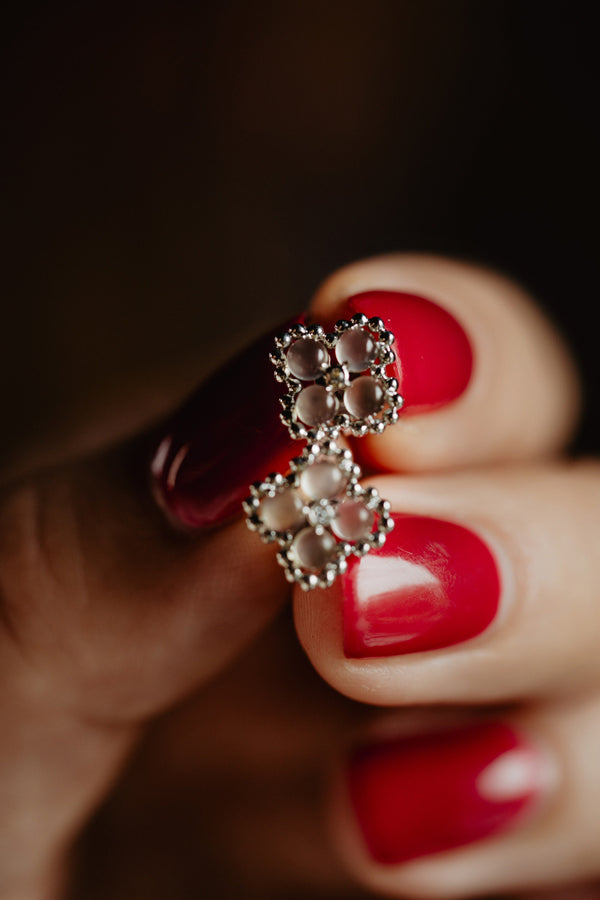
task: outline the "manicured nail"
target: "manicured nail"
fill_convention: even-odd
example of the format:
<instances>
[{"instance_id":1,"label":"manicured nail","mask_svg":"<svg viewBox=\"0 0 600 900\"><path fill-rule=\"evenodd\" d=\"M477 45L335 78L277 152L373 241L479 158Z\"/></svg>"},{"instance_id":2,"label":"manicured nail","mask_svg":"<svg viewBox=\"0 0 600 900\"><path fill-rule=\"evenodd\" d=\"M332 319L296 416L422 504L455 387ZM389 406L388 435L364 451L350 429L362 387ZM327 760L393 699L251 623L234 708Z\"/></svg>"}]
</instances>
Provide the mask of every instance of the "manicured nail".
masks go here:
<instances>
[{"instance_id":1,"label":"manicured nail","mask_svg":"<svg viewBox=\"0 0 600 900\"><path fill-rule=\"evenodd\" d=\"M494 557L482 539L464 526L430 517L393 514L395 526L382 547L361 558L353 557L346 572L340 579L343 601L344 652L348 658L381 657L442 648L467 640L481 633L493 620L499 607L500 579Z\"/></svg>"},{"instance_id":2,"label":"manicured nail","mask_svg":"<svg viewBox=\"0 0 600 900\"><path fill-rule=\"evenodd\" d=\"M290 459L298 454L298 443L292 440L280 419L280 389L275 380L269 354L273 347L274 337L294 322L303 321L297 317L260 338L210 377L170 421L154 455L151 466L155 496L170 520L177 525L197 529L216 526L236 514L241 514L241 506L251 483L274 471L286 471Z\"/></svg>"},{"instance_id":3,"label":"manicured nail","mask_svg":"<svg viewBox=\"0 0 600 900\"><path fill-rule=\"evenodd\" d=\"M151 462L155 497L173 523L192 528L204 528L218 525L238 512L250 483L266 476L269 472L287 469L287 463L299 450L280 421L279 393L269 358L275 335L284 330L290 321L256 342L210 378L170 422ZM363 312L370 317L379 316L396 335L396 376L400 384L406 410L439 406L458 396L468 383L472 361L469 343L462 329L449 314L432 302L412 295L388 291L373 291L351 297L337 317ZM291 321L303 321L303 316Z\"/></svg>"},{"instance_id":4,"label":"manicured nail","mask_svg":"<svg viewBox=\"0 0 600 900\"><path fill-rule=\"evenodd\" d=\"M376 862L390 865L463 846L498 833L507 828L531 806L552 785L553 775L549 759L503 723L483 723L440 733L406 737L364 747L354 753L348 766L347 781L351 805L368 851Z\"/></svg>"},{"instance_id":5,"label":"manicured nail","mask_svg":"<svg viewBox=\"0 0 600 900\"><path fill-rule=\"evenodd\" d=\"M473 353L468 339L462 327L445 309L428 299L408 293L385 290L373 290L354 295L348 299L337 318L345 318L357 313L380 317L396 338L395 343L397 378L404 401L404 410L416 412L443 405L459 397L468 385L473 367Z\"/></svg>"}]
</instances>

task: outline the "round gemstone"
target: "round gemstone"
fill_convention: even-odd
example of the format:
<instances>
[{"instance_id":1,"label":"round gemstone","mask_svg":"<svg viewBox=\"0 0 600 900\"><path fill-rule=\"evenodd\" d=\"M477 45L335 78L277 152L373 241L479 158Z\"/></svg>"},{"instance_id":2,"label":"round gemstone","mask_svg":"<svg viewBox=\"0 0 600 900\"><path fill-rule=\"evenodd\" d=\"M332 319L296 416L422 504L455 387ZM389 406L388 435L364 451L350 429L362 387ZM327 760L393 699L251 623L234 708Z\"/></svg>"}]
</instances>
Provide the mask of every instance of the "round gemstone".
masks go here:
<instances>
[{"instance_id":1,"label":"round gemstone","mask_svg":"<svg viewBox=\"0 0 600 900\"><path fill-rule=\"evenodd\" d=\"M270 497L265 497L260 504L259 513L261 520L268 529L278 532L294 531L304 523L303 502L299 494L294 489L288 488Z\"/></svg>"},{"instance_id":2,"label":"round gemstone","mask_svg":"<svg viewBox=\"0 0 600 900\"><path fill-rule=\"evenodd\" d=\"M300 476L300 487L304 494L312 500L329 499L335 497L344 487L347 480L346 476L334 462L321 461L307 467Z\"/></svg>"},{"instance_id":3,"label":"round gemstone","mask_svg":"<svg viewBox=\"0 0 600 900\"><path fill-rule=\"evenodd\" d=\"M287 364L292 374L300 380L314 380L321 375L330 362L329 353L326 346L320 341L306 337L295 341L288 350L286 356Z\"/></svg>"},{"instance_id":4,"label":"round gemstone","mask_svg":"<svg viewBox=\"0 0 600 900\"><path fill-rule=\"evenodd\" d=\"M310 385L300 391L296 400L295 410L297 416L302 422L311 427L317 426L330 421L336 413L338 408L338 401L335 395L320 385Z\"/></svg>"},{"instance_id":5,"label":"round gemstone","mask_svg":"<svg viewBox=\"0 0 600 900\"><path fill-rule=\"evenodd\" d=\"M290 547L293 559L296 565L304 569L319 571L336 556L336 541L329 531L319 532L308 526L297 534Z\"/></svg>"},{"instance_id":6,"label":"round gemstone","mask_svg":"<svg viewBox=\"0 0 600 900\"><path fill-rule=\"evenodd\" d=\"M353 381L344 394L344 404L349 413L356 418L365 418L378 412L383 406L385 395L383 389L377 380L371 376L361 376Z\"/></svg>"},{"instance_id":7,"label":"round gemstone","mask_svg":"<svg viewBox=\"0 0 600 900\"><path fill-rule=\"evenodd\" d=\"M343 540L352 541L357 541L367 538L373 530L374 514L372 510L368 509L364 502L359 499L346 499L339 505L331 526L335 534Z\"/></svg>"},{"instance_id":8,"label":"round gemstone","mask_svg":"<svg viewBox=\"0 0 600 900\"><path fill-rule=\"evenodd\" d=\"M374 362L377 356L377 345L373 337L367 330L360 328L351 328L340 336L336 346L336 356L339 362L347 367L350 372L357 373L368 369Z\"/></svg>"}]
</instances>

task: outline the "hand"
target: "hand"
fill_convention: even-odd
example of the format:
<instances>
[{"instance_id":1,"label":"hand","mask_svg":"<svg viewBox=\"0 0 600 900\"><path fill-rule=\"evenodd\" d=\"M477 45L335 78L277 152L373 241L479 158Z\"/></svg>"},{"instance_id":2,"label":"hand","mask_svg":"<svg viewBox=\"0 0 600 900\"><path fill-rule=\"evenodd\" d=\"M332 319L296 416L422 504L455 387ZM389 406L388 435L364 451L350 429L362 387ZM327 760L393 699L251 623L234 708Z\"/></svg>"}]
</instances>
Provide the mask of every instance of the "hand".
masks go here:
<instances>
[{"instance_id":1,"label":"hand","mask_svg":"<svg viewBox=\"0 0 600 900\"><path fill-rule=\"evenodd\" d=\"M577 391L570 361L548 325L516 287L489 273L439 259L403 257L370 261L342 271L325 285L312 307L313 316L337 318L344 298L373 287L434 298L461 325L449 326L455 381L439 380L444 397L419 397L417 381L403 422L381 436L360 441L363 464L412 475L388 475L374 481L402 514L460 524L486 549L502 584L495 608L492 590L472 633L460 635L465 619L458 590L449 609L457 612L453 644L360 659L361 640L346 578L326 594L297 594L297 630L316 668L334 688L360 702L348 704L304 673L290 680L315 691L315 708L338 710L308 754L312 773L325 745L343 753L351 734L358 739L369 710L361 705L521 704L507 720L532 739L535 782L525 784L522 822L506 815L499 835L449 854L391 865L375 864L363 847L369 823L358 826L343 791L337 795L334 834L348 868L368 889L439 895L533 887L594 877L593 783L595 634L585 599L593 593L594 557L588 549L597 531L597 476L593 464L574 466L551 461L571 432L577 411ZM261 544L234 515L259 462L268 470L292 455L284 429L276 422L274 397L257 389L261 376L251 354L227 369L232 382L256 388L249 402L228 405L205 388L171 424L153 466L170 520L203 531L181 535L164 522L148 497L142 466L144 443L38 475L6 495L2 515L2 566L5 600L3 664L7 683L5 718L15 739L2 750L6 784L37 782L36 796L15 790L12 808L37 826L10 830L1 852L7 897L50 897L71 838L111 785L144 724L229 664L274 616L289 593L270 547ZM232 706L215 705L196 735L208 758L218 759L223 747L211 748L212 721L239 715L240 685L234 667ZM264 727L287 733L294 694L250 730L264 747ZM222 849L224 861L259 843L249 820L238 843ZM415 719L420 729L444 728L456 715L432 711ZM393 729L399 713L377 715L362 738ZM236 757L248 754L236 731L221 784L230 781ZM568 615L562 620L564 588L574 565L578 572ZM289 853L288 880L302 869L302 845ZM340 891L347 881L335 863L325 889ZM476 360L470 378L465 361L465 332ZM264 874L272 857L267 843L258 854ZM534 864L554 844L551 869ZM332 855L319 833L319 854L331 862ZM160 775L170 784L169 753ZM539 788L547 803L528 803ZM416 727L412 716L402 716L403 729ZM266 459L264 434L275 436ZM113 815L121 816L117 793ZM204 803L191 793L192 807ZM321 820L315 804L312 821Z\"/></svg>"},{"instance_id":2,"label":"hand","mask_svg":"<svg viewBox=\"0 0 600 900\"><path fill-rule=\"evenodd\" d=\"M115 780L147 721L205 682L237 656L274 615L284 598L277 569L268 548L260 546L240 523L193 541L172 533L150 496L147 446L145 442L38 473L4 492L0 515L0 567L2 590L0 645L1 695L0 789L4 821L0 836L0 896L5 900L31 900L62 896L72 839Z\"/></svg>"},{"instance_id":3,"label":"hand","mask_svg":"<svg viewBox=\"0 0 600 900\"><path fill-rule=\"evenodd\" d=\"M345 298L361 293L350 309L377 315L382 298L364 298L369 288L403 291L436 299L453 317L458 326L401 296L385 307L398 342L408 404L402 423L381 436L354 442L353 449L371 469L405 472L367 479L391 499L399 519L382 552L368 556L326 594L295 594L297 633L318 672L339 692L359 702L396 708L364 731L362 743L415 731L414 722L398 721L398 709L416 705L434 708L420 719L416 737L351 757L351 797L344 777L333 801L334 834L347 867L364 886L396 895L439 895L541 889L596 877L597 846L593 828L596 695L596 630L589 620L596 564L598 487L596 463L569 463L558 457L574 426L580 401L573 367L559 339L523 291L503 277L441 259L402 257L360 263L335 275L318 294L309 313L318 322L346 315ZM192 477L197 460L190 450L191 461L163 494L170 509L192 524L203 512L207 486ZM169 450L162 482L190 434L185 429ZM467 335L475 363L469 377L460 329ZM429 796L436 770L443 793ZM383 776L384 753L388 752L392 776ZM404 829L394 819L394 807L401 809ZM461 778L466 792L464 805L457 784Z\"/></svg>"},{"instance_id":4,"label":"hand","mask_svg":"<svg viewBox=\"0 0 600 900\"><path fill-rule=\"evenodd\" d=\"M434 712L417 738L394 726L395 714L386 711L364 740L368 747L354 754L333 800L336 839L349 869L364 886L392 896L455 896L545 889L595 878L600 874L598 826L600 719L597 594L600 482L597 462L568 462L557 456L572 428L579 401L572 368L559 341L522 291L500 276L443 260L403 257L370 261L340 272L321 290L312 309L315 317L332 315L341 298L369 286L410 290L438 300L466 329L475 362L468 387L456 401L435 411L406 417L403 423L365 442L371 466L405 473L372 479L400 516L384 550L363 560L326 595L295 594L297 633L316 669L335 689L357 701L389 707L450 705L457 713L457 724L448 732L447 713Z\"/></svg>"}]
</instances>

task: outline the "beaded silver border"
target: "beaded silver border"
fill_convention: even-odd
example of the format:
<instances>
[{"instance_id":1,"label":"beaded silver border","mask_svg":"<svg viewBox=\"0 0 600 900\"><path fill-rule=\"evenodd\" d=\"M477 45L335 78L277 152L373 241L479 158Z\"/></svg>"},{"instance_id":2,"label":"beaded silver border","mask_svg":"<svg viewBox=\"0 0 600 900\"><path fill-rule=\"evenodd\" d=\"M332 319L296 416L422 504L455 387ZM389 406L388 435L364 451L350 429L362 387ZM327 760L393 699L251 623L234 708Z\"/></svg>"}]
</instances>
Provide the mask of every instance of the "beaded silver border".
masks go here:
<instances>
[{"instance_id":1,"label":"beaded silver border","mask_svg":"<svg viewBox=\"0 0 600 900\"><path fill-rule=\"evenodd\" d=\"M387 426L396 422L404 399L398 394L398 383L396 379L387 375L386 369L396 358L392 348L395 338L392 332L386 330L383 320L378 317L368 318L365 314L358 313L348 320L341 320L337 322L332 333L326 333L323 327L317 324L308 326L298 323L291 326L281 335L275 339L275 348L269 356L275 368L275 378L286 385L288 391L280 400L282 407L281 420L286 426L292 438L320 441L327 437L335 440L341 433L361 437L369 433L381 433ZM296 339L307 337L318 339L334 353L339 337L352 328L368 329L377 342L377 360L366 371L379 380L385 392L387 406L379 413L363 418L357 418L344 411L337 414L330 422L315 428L308 427L298 419L295 413L296 399L301 390L309 384L295 377L287 366L286 351ZM352 381L345 366L334 363L324 374L313 382L340 391Z\"/></svg>"},{"instance_id":2,"label":"beaded silver border","mask_svg":"<svg viewBox=\"0 0 600 900\"><path fill-rule=\"evenodd\" d=\"M383 546L387 534L392 530L394 523L390 515L391 503L381 498L375 488L362 486L357 482L361 475L360 467L355 463L349 450L340 448L331 440L324 440L317 443L308 444L301 455L291 460L289 474L271 473L262 481L257 481L250 486L250 495L243 503L248 528L258 533L265 543L277 541L281 548L277 555L278 562L285 570L285 576L289 582L297 582L306 592L318 587L326 588L332 585L338 575L347 570L347 560L350 555L363 556L374 548ZM301 472L322 458L335 459L348 480L344 494L352 498L365 498L367 507L375 513L375 529L367 539L355 542L337 541L337 556L318 573L297 566L290 550L293 539L300 529L296 531L278 532L267 528L260 518L260 503L264 498L273 496L291 487L299 488ZM317 534L323 533L325 526L311 525ZM308 505L303 509L307 526L311 524L308 518Z\"/></svg>"}]
</instances>

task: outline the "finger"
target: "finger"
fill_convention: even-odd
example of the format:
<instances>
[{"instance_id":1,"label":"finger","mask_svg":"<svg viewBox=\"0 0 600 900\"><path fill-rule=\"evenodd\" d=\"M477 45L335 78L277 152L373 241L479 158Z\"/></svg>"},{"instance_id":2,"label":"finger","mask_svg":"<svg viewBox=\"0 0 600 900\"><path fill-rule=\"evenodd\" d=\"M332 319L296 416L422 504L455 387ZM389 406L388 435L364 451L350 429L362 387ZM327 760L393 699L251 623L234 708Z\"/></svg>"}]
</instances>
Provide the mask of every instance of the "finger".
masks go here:
<instances>
[{"instance_id":1,"label":"finger","mask_svg":"<svg viewBox=\"0 0 600 900\"><path fill-rule=\"evenodd\" d=\"M597 760L600 749L600 702L597 697L573 704L522 712L503 720L481 720L416 735L394 737L390 726L385 737L372 738L353 753L338 782L334 798L333 828L345 862L362 884L387 896L444 898L550 889L590 880L600 874L600 840L597 825L600 779Z\"/></svg>"},{"instance_id":2,"label":"finger","mask_svg":"<svg viewBox=\"0 0 600 900\"><path fill-rule=\"evenodd\" d=\"M162 900L181 895L173 890L173 873L177 872L177 884L188 884L191 897L202 884L202 897L272 900L287 898L355 898L350 879L332 851L323 810L323 788L332 748L341 749L350 718L368 716L368 710L353 705L331 690L315 674L298 645L291 621L283 615L223 674L160 719L148 733L133 764L86 838L78 897L97 898L97 884L102 883L102 896L117 900L130 899L132 884L144 884L143 900ZM111 858L110 872L106 870L105 859Z\"/></svg>"},{"instance_id":3,"label":"finger","mask_svg":"<svg viewBox=\"0 0 600 900\"><path fill-rule=\"evenodd\" d=\"M566 441L577 417L578 391L573 366L562 343L522 289L501 276L477 267L435 257L394 255L354 264L332 276L317 294L307 315L325 325L358 312L381 317L395 334L398 365L394 367L405 401L399 423L380 434L353 442L357 457L375 468L419 471L493 460L515 460L553 452ZM281 390L277 385L268 355L284 325L258 340L211 377L165 427L152 463L156 496L173 521L188 528L210 528L238 515L249 484L274 471L287 471L287 461L298 454L300 443L291 439L279 418Z\"/></svg>"},{"instance_id":4,"label":"finger","mask_svg":"<svg viewBox=\"0 0 600 900\"><path fill-rule=\"evenodd\" d=\"M562 446L572 430L577 415L578 393L573 366L561 341L523 289L503 276L479 267L433 256L398 255L371 259L348 266L331 277L318 292L309 311L313 320L329 322L358 313L380 317L396 337L395 349L399 363L394 367L405 402L400 422L383 434L353 442L357 453L372 466L392 470L420 471L484 461L521 459L549 453Z\"/></svg>"},{"instance_id":5,"label":"finger","mask_svg":"<svg viewBox=\"0 0 600 900\"><path fill-rule=\"evenodd\" d=\"M0 578L2 582L2 656L27 684L38 684L49 706L57 704L91 718L120 722L140 719L157 712L211 677L240 652L276 613L287 592L271 550L255 539L241 521L199 540L172 533L152 501L145 477L145 456L136 456L132 472L118 453L47 474L7 496L0 512Z\"/></svg>"},{"instance_id":6,"label":"finger","mask_svg":"<svg viewBox=\"0 0 600 900\"><path fill-rule=\"evenodd\" d=\"M355 699L378 704L469 703L511 700L518 697L559 695L600 683L600 662L598 654L600 570L596 540L600 527L600 469L593 463L510 468L432 476L385 476L373 481L401 513L383 548L354 561L328 592L295 593L295 612L298 635L317 670L333 687Z\"/></svg>"}]
</instances>

